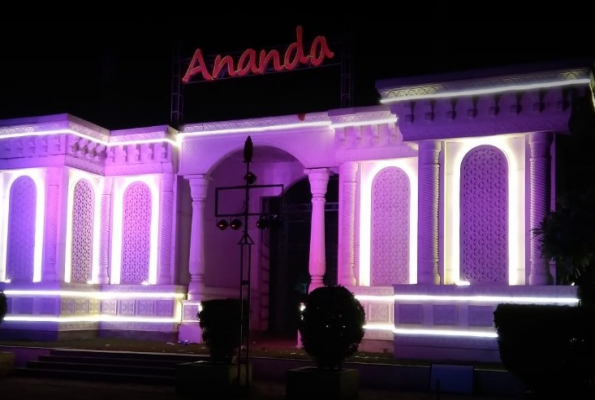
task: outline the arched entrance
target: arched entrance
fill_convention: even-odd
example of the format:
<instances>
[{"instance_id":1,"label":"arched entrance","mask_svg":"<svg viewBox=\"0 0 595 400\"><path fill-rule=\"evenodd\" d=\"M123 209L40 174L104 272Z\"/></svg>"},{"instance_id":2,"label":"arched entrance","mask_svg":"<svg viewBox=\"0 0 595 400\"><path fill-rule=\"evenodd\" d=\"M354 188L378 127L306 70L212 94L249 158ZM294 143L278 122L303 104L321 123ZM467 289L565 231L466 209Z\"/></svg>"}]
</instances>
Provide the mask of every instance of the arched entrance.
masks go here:
<instances>
[{"instance_id":1,"label":"arched entrance","mask_svg":"<svg viewBox=\"0 0 595 400\"><path fill-rule=\"evenodd\" d=\"M286 189L283 199L283 212L278 223L271 227L268 237L268 244L270 264L269 275L270 279L269 292L270 305L269 310L269 334L295 336L297 330L299 318L299 305L307 293L310 280L308 266L309 258L312 197L308 178L306 177ZM338 176L334 175L329 179L326 197L325 211L325 236L326 270L324 278L325 284L336 284L337 278L338 230ZM279 198L267 198L263 205L264 209L278 207Z\"/></svg>"}]
</instances>

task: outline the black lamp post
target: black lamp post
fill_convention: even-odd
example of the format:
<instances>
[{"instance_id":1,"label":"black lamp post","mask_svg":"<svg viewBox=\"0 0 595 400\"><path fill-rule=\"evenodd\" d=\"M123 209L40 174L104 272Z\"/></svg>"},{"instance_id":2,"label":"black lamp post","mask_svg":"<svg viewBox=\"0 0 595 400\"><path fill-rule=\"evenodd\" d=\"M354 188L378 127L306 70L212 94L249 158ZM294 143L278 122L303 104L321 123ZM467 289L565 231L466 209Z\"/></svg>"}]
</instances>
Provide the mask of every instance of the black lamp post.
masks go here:
<instances>
[{"instance_id":1,"label":"black lamp post","mask_svg":"<svg viewBox=\"0 0 595 400\"><path fill-rule=\"evenodd\" d=\"M278 188L282 197L285 186L281 184L261 185L256 185L257 177L250 169L253 156L253 142L249 135L244 144L243 161L246 165L244 180L244 185L238 186L216 188L215 215L218 219L217 226L221 231L229 227L234 230L243 229L243 234L238 244L240 248L240 264L239 295L241 307L241 317L239 323L240 347L237 359L238 369L238 383L241 384L241 366L245 364L248 369L250 357L250 317L251 269L252 246L254 242L249 233L249 220L251 216L259 217L256 226L260 229L265 229L269 226L267 218L272 214L262 212L250 213L250 198L251 190L257 189ZM219 205L221 191L243 191L244 197L244 206L242 212L237 214L221 213ZM281 205L276 215L282 211L282 200ZM247 377L244 384L249 385ZM230 218L229 223L226 218Z\"/></svg>"}]
</instances>

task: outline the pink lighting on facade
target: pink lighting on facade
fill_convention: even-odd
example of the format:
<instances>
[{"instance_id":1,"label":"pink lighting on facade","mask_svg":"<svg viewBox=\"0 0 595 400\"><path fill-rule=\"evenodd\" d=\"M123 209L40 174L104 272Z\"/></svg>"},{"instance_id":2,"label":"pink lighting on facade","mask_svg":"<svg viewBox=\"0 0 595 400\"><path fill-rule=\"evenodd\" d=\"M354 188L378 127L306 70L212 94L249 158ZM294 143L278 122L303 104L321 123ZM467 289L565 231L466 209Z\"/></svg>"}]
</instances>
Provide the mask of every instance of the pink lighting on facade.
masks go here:
<instances>
[{"instance_id":1,"label":"pink lighting on facade","mask_svg":"<svg viewBox=\"0 0 595 400\"><path fill-rule=\"evenodd\" d=\"M10 207L9 202L11 186L19 177L28 176L35 182L36 194L35 227L35 236L33 274L33 282L40 282L42 278L43 234L44 232L45 207L45 170L41 169L28 169L17 171L6 171L0 173L0 207L2 214L0 225L2 235L0 235L0 281L11 281L12 277L6 276L7 270L8 238L9 234L8 230L8 226Z\"/></svg>"},{"instance_id":2,"label":"pink lighting on facade","mask_svg":"<svg viewBox=\"0 0 595 400\"><path fill-rule=\"evenodd\" d=\"M101 204L101 182L99 177L74 169L69 169L68 200L67 206L66 243L65 259L64 282L71 282L72 264L73 223L73 216L75 203L74 192L76 185L83 179L91 185L93 189L93 204L92 241L92 264L91 275L87 281L90 284L97 283L96 278L98 273L99 261L100 227L101 228L100 220Z\"/></svg>"},{"instance_id":3,"label":"pink lighting on facade","mask_svg":"<svg viewBox=\"0 0 595 400\"><path fill-rule=\"evenodd\" d=\"M330 127L331 123L330 121L319 121L309 122L307 121L302 123L282 124L278 125L260 126L241 128L218 129L210 130L200 130L200 127L193 126L192 128L199 130L186 132L180 132L177 137L181 140L190 137L208 135L230 134L253 133L275 131L279 131L302 128L323 127Z\"/></svg>"},{"instance_id":4,"label":"pink lighting on facade","mask_svg":"<svg viewBox=\"0 0 595 400\"><path fill-rule=\"evenodd\" d=\"M399 159L364 163L361 164L361 185L359 215L360 227L359 276L359 285L364 286L370 286L371 262L371 251L372 187L372 183L376 175L385 168L390 167L396 167L402 169L407 175L411 186L410 195L410 209L409 216L410 220L409 253L409 283L413 284L417 282L417 227L418 199L417 174L417 159L403 158Z\"/></svg>"},{"instance_id":5,"label":"pink lighting on facade","mask_svg":"<svg viewBox=\"0 0 595 400\"><path fill-rule=\"evenodd\" d=\"M529 229L551 208L556 166L554 149L556 134L567 134L575 99L590 96L590 67L511 73L498 76L449 79L418 77L390 81L378 89L383 105L232 121L204 122L184 126L182 133L165 126L110 131L67 114L0 121L0 287L10 299L4 330L73 332L82 326L92 330L177 334L179 339L201 342L197 314L204 299L237 297L237 262L228 255L239 239L231 229L221 232L216 225L222 218L213 213L217 188L239 184L244 176L239 149L249 133L254 140L258 183L280 182L287 188L297 182L309 184L299 195L311 214L308 274L314 285L320 285L327 269L324 241L327 211L337 213L336 249L337 282L351 289L368 315L365 340L377 340L413 356L433 353L435 347L458 354L494 354L493 310L501 303L577 305L576 287L552 284L549 269L540 257ZM267 283L272 278L292 275L272 268L273 229L258 230L254 217L255 244L252 262L253 296L254 329L264 331L286 322ZM255 213L274 208L277 193L254 193L251 207ZM224 204L232 211L242 203L233 198ZM277 314L278 322L259 317ZM241 65L250 66L248 52Z\"/></svg>"},{"instance_id":6,"label":"pink lighting on facade","mask_svg":"<svg viewBox=\"0 0 595 400\"><path fill-rule=\"evenodd\" d=\"M473 206L461 204L460 194L461 190L461 166L464 158L472 149L485 145L492 146L503 152L508 162L508 276L510 285L524 284L525 272L525 248L524 244L525 238L525 162L525 146L523 137L505 136L473 139L467 139L463 141L447 142L446 151L449 157L446 166L446 174L450 179L446 180L446 191L450 194L445 200L445 230L451 234L445 236L445 282L459 284L461 279L460 264L460 235L461 208ZM477 203L478 208L484 206Z\"/></svg>"},{"instance_id":7,"label":"pink lighting on facade","mask_svg":"<svg viewBox=\"0 0 595 400\"><path fill-rule=\"evenodd\" d=\"M341 123L336 123L331 125L332 128L344 128L348 127L369 126L387 124L392 124L398 122L396 117L391 118L381 119L376 120L364 121L357 121Z\"/></svg>"},{"instance_id":8,"label":"pink lighting on facade","mask_svg":"<svg viewBox=\"0 0 595 400\"><path fill-rule=\"evenodd\" d=\"M50 317L42 316L28 316L10 315L5 317L4 321L25 322L51 322L64 323L87 322L113 322L128 323L132 322L139 323L156 323L173 324L182 322L179 318L148 318L129 316L96 315L84 316L73 316L75 317L67 316Z\"/></svg>"},{"instance_id":9,"label":"pink lighting on facade","mask_svg":"<svg viewBox=\"0 0 595 400\"><path fill-rule=\"evenodd\" d=\"M57 130L29 131L5 134L0 134L0 140L13 138L17 138L41 136L47 136L68 134L76 136L107 147L131 145L158 143L166 143L178 147L178 141L167 138L136 140L124 140L118 141L110 137L106 137L106 139L101 139L70 129L59 129Z\"/></svg>"},{"instance_id":10,"label":"pink lighting on facade","mask_svg":"<svg viewBox=\"0 0 595 400\"><path fill-rule=\"evenodd\" d=\"M132 291L128 292L106 291L100 292L68 290L47 290L25 289L8 289L3 292L8 296L13 297L49 296L62 297L78 297L104 300L113 299L183 299L186 295L182 293L168 292L148 292Z\"/></svg>"},{"instance_id":11,"label":"pink lighting on facade","mask_svg":"<svg viewBox=\"0 0 595 400\"><path fill-rule=\"evenodd\" d=\"M114 190L113 221L112 251L111 266L111 284L119 284L121 280L122 252L122 244L124 227L123 223L124 219L124 196L128 187L132 184L137 182L141 182L147 185L150 189L151 201L151 217L145 222L150 225L150 238L149 271L148 282L151 284L157 284L157 278L158 252L159 247L158 238L158 225L160 209L159 206L159 190L160 184L158 175L149 175L147 176L121 177L115 181Z\"/></svg>"}]
</instances>

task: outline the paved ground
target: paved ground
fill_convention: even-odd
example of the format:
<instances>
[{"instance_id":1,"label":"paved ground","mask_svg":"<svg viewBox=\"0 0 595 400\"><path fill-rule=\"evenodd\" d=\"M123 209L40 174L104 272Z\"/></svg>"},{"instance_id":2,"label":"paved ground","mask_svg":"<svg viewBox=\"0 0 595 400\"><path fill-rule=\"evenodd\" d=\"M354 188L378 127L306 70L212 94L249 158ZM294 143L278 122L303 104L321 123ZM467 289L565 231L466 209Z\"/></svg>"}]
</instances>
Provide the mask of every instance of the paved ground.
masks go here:
<instances>
[{"instance_id":1,"label":"paved ground","mask_svg":"<svg viewBox=\"0 0 595 400\"><path fill-rule=\"evenodd\" d=\"M26 378L16 377L7 377L0 380L0 399L5 400L60 400L155 400L184 399L176 394L174 388L170 387L94 382ZM453 395L443 394L439 396L435 393L417 393L362 389L359 398L363 400L463 400L519 400L518 398L506 397L486 397L466 395ZM283 383L263 382L255 382L252 395L246 398L257 400L285 400L285 387ZM197 387L197 394L196 399L204 399ZM218 399L224 400L219 395Z\"/></svg>"}]
</instances>

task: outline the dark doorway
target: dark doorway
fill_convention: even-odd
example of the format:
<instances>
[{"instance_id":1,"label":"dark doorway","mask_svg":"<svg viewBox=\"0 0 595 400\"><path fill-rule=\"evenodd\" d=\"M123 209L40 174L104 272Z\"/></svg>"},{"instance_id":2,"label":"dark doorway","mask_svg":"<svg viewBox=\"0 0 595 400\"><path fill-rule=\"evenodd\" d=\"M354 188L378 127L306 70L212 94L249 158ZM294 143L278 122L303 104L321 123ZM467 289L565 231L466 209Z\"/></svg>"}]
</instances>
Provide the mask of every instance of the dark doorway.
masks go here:
<instances>
[{"instance_id":1,"label":"dark doorway","mask_svg":"<svg viewBox=\"0 0 595 400\"><path fill-rule=\"evenodd\" d=\"M310 239L311 213L311 193L308 178L304 178L285 191L283 202L283 212L279 224L271 228L269 237L270 241L269 320L269 334L295 336L297 330L299 318L299 306L307 294L310 278L308 267ZM326 269L324 280L325 284L337 284L338 218L338 175L330 178L326 195L325 214L325 235ZM274 208L278 207L279 198L270 198L265 200L264 208Z\"/></svg>"}]
</instances>

